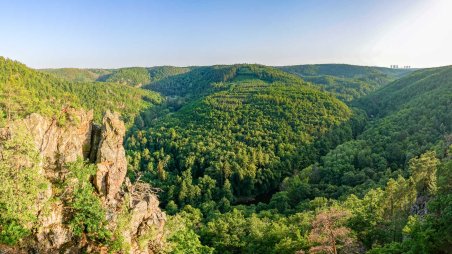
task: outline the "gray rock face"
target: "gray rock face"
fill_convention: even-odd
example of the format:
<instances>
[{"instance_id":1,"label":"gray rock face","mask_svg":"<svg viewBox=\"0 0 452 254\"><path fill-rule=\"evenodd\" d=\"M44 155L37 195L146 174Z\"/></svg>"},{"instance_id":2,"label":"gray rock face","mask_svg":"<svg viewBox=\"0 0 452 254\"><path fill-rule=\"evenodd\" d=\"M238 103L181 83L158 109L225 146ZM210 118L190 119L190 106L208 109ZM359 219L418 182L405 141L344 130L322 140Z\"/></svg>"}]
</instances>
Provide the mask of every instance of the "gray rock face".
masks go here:
<instances>
[{"instance_id":1,"label":"gray rock face","mask_svg":"<svg viewBox=\"0 0 452 254\"><path fill-rule=\"evenodd\" d=\"M24 126L29 131L42 158L43 173L51 183L61 182L66 176L65 164L74 161L79 157L96 164L98 169L92 183L102 198L103 205L107 211L106 217L110 224L108 228L114 229L117 225L118 214L122 206L127 205L130 218L129 224L123 234L124 238L131 247L130 253L153 253L151 248L139 248L137 239L146 233L150 228L154 229L159 239L163 237L163 229L166 219L165 214L160 210L158 198L147 184L140 183L133 185L125 178L127 170L127 164L123 142L126 129L118 114L109 112L104 115L101 126L94 124L92 111L87 111L70 109L68 113L69 121L63 126L58 125L56 120L44 117L38 114L32 114L24 119L11 123L8 128L0 128L0 150L2 140L8 139L19 125ZM50 208L45 211L38 211L39 227L33 235L29 246L21 249L12 249L18 253L80 253L82 249L90 248L85 241L76 241L67 224L70 213L61 201L51 202ZM51 186L40 199L44 203L53 197ZM126 179L127 188L120 189ZM3 250L0 245L0 254Z\"/></svg>"},{"instance_id":2,"label":"gray rock face","mask_svg":"<svg viewBox=\"0 0 452 254\"><path fill-rule=\"evenodd\" d=\"M63 126L58 126L56 119L52 119L46 118L38 114L34 113L23 120L13 124L23 124L31 134L35 142L36 146L42 157L43 165L46 177L53 181L62 177L63 167L66 163L75 161L79 157L86 158L90 151L91 132L92 128L93 115L92 111L87 112L80 110L68 109L69 122ZM14 126L10 129L14 130Z\"/></svg>"},{"instance_id":3,"label":"gray rock face","mask_svg":"<svg viewBox=\"0 0 452 254\"><path fill-rule=\"evenodd\" d=\"M157 196L150 192L149 186L139 182L132 186L131 195L132 198L130 207L131 207L130 213L131 217L129 230L124 236L125 239L130 239L130 236L144 236L149 230L153 230L157 233L156 237L157 241L152 242L153 245L161 245L163 241L164 223L166 220L166 215L160 211ZM138 246L138 242L131 239L130 244L134 253L153 253L148 249L143 250ZM151 246L153 247L158 249L159 246Z\"/></svg>"},{"instance_id":4,"label":"gray rock face","mask_svg":"<svg viewBox=\"0 0 452 254\"><path fill-rule=\"evenodd\" d=\"M57 252L65 244L71 241L72 237L72 233L64 224L64 205L60 202L56 202L58 203L53 204L48 214L41 216L40 217L41 226L38 231L35 235L38 245L38 249L43 250L50 252Z\"/></svg>"},{"instance_id":5,"label":"gray rock face","mask_svg":"<svg viewBox=\"0 0 452 254\"><path fill-rule=\"evenodd\" d=\"M127 171L127 164L123 144L123 140L125 133L125 127L123 122L119 118L119 114L113 113L107 111L103 119L99 145L97 151L97 157L96 161L98 168L95 179L95 185L99 192L106 196L108 200L113 200L115 196L118 192L125 178Z\"/></svg>"}]
</instances>

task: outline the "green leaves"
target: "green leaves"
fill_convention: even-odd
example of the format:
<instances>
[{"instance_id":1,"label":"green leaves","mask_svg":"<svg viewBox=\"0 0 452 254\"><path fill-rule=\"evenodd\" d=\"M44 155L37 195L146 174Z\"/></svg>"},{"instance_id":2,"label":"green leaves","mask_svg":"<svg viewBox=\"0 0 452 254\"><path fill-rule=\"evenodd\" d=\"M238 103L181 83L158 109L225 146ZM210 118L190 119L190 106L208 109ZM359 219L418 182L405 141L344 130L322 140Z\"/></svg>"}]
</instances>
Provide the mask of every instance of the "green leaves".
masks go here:
<instances>
[{"instance_id":1,"label":"green leaves","mask_svg":"<svg viewBox=\"0 0 452 254\"><path fill-rule=\"evenodd\" d=\"M96 170L95 165L91 165L85 164L80 158L76 161L68 165L69 170L72 177L67 180L68 183L73 183L75 179L75 184L72 186L73 192L70 198L66 202L71 212L71 218L69 221L70 228L76 236L81 237L84 233L90 241L91 240L102 243L107 243L110 239L112 235L110 231L106 228L107 223L106 218L106 212L93 186L89 180L90 176L94 174Z\"/></svg>"},{"instance_id":2,"label":"green leaves","mask_svg":"<svg viewBox=\"0 0 452 254\"><path fill-rule=\"evenodd\" d=\"M40 161L38 151L36 151L34 143L25 129L18 126L14 131L14 135L10 139L0 143L0 207L0 243L10 244L11 245L15 244L30 233L33 226L37 219L37 213L39 209L47 201L41 197L45 196L44 192L50 184L41 173L39 165Z\"/></svg>"},{"instance_id":3,"label":"green leaves","mask_svg":"<svg viewBox=\"0 0 452 254\"><path fill-rule=\"evenodd\" d=\"M420 195L434 195L437 191L437 167L440 161L436 157L436 152L430 151L423 154L417 158L414 158L409 161L409 168L411 172L411 176L416 184L416 188Z\"/></svg>"},{"instance_id":4,"label":"green leaves","mask_svg":"<svg viewBox=\"0 0 452 254\"><path fill-rule=\"evenodd\" d=\"M9 245L15 245L22 239L30 234L31 232L30 230L24 227L24 225L17 221L13 220L8 220L0 219L0 243L6 244Z\"/></svg>"}]
</instances>

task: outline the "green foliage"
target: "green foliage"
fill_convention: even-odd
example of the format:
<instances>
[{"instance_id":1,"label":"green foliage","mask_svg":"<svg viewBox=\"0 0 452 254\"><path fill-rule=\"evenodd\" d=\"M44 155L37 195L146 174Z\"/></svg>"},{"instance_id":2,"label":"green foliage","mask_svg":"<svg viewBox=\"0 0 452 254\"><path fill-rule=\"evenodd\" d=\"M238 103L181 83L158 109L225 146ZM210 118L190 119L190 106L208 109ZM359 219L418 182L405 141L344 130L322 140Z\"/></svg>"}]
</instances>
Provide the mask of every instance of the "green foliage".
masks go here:
<instances>
[{"instance_id":1,"label":"green foliage","mask_svg":"<svg viewBox=\"0 0 452 254\"><path fill-rule=\"evenodd\" d=\"M136 87L139 87L143 85L149 84L151 80L150 77L148 70L146 68L138 67L133 67L131 68L123 68L116 70L111 74L107 76L100 79L102 81L119 83Z\"/></svg>"},{"instance_id":2,"label":"green foliage","mask_svg":"<svg viewBox=\"0 0 452 254\"><path fill-rule=\"evenodd\" d=\"M451 186L452 180L452 160L449 158L439 166L438 173L438 190L437 194L428 204L429 213L423 218L413 218L405 229L405 233L408 235L407 240L403 242L403 246L411 251L411 253L447 253L450 249L452 245L452 226L450 222L452 221L452 190Z\"/></svg>"},{"instance_id":3,"label":"green foliage","mask_svg":"<svg viewBox=\"0 0 452 254\"><path fill-rule=\"evenodd\" d=\"M157 67L152 67L148 69L150 74L151 82L152 83L168 78L170 78L174 76L183 74L188 72L192 69L188 67L184 67L164 66L159 66Z\"/></svg>"},{"instance_id":4,"label":"green foliage","mask_svg":"<svg viewBox=\"0 0 452 254\"><path fill-rule=\"evenodd\" d=\"M341 64L322 64L318 65L303 65L278 67L282 70L299 75L305 80L311 82L332 93L342 100L348 102L368 94L396 79L409 74L413 70L407 69L393 69L378 67L373 67L357 66Z\"/></svg>"},{"instance_id":5,"label":"green foliage","mask_svg":"<svg viewBox=\"0 0 452 254\"><path fill-rule=\"evenodd\" d=\"M252 214L248 216L241 210L234 209L230 212L218 216L208 222L202 230L201 234L208 245L215 247L215 253L293 253L299 250L306 249L309 245L307 241L307 233L310 228L310 222L312 215L308 213L299 213L286 218L284 217L269 218L264 214Z\"/></svg>"},{"instance_id":6,"label":"green foliage","mask_svg":"<svg viewBox=\"0 0 452 254\"><path fill-rule=\"evenodd\" d=\"M85 164L80 158L77 161L69 164L68 167L72 177L67 180L68 183L73 190L73 194L66 202L71 212L71 218L69 221L69 225L75 235L80 237L84 234L90 240L102 243L107 243L111 237L111 232L106 227L107 223L106 218L106 212L102 205L100 199L97 195L95 190L89 179L96 171L95 165Z\"/></svg>"},{"instance_id":7,"label":"green foliage","mask_svg":"<svg viewBox=\"0 0 452 254\"><path fill-rule=\"evenodd\" d=\"M121 251L126 252L130 251L131 245L125 242L124 236L124 232L130 229L130 222L132 218L130 213L129 208L130 197L128 195L124 200L121 206L121 210L119 212L117 216L116 223L116 227L112 233L112 239L109 245L109 251L114 253Z\"/></svg>"},{"instance_id":8,"label":"green foliage","mask_svg":"<svg viewBox=\"0 0 452 254\"><path fill-rule=\"evenodd\" d=\"M134 122L135 117L143 110L151 107L156 104L160 104L163 100L162 97L155 93L121 84L97 82L98 83L72 83L68 90L83 102L81 104L83 108L94 110L94 117L97 122L101 121L103 113L108 110L122 113L121 114L122 118L128 126L131 126Z\"/></svg>"},{"instance_id":9,"label":"green foliage","mask_svg":"<svg viewBox=\"0 0 452 254\"><path fill-rule=\"evenodd\" d=\"M47 189L49 182L41 175L39 166L40 162L39 154L36 150L33 141L24 128L16 127L14 131L14 135L9 139L5 141L0 141L0 221L0 243L12 245L16 244L22 239L31 233L31 228L37 220L37 213L39 208L44 201L38 197Z\"/></svg>"},{"instance_id":10,"label":"green foliage","mask_svg":"<svg viewBox=\"0 0 452 254\"><path fill-rule=\"evenodd\" d=\"M0 57L0 108L7 119L12 120L23 117L31 113L39 113L46 116L55 116L60 120L64 114L64 108L71 107L90 109L94 110L95 120L99 122L103 113L107 110L117 111L121 113L125 121L131 125L136 115L141 111L154 105L162 102L162 97L155 93L115 83L91 82L69 82L49 74L40 72L27 68L25 65Z\"/></svg>"},{"instance_id":11,"label":"green foliage","mask_svg":"<svg viewBox=\"0 0 452 254\"><path fill-rule=\"evenodd\" d=\"M133 180L139 174L142 179L163 190L159 196L168 214L165 253L289 253L331 250L333 240L340 252L356 253L355 237L359 244L359 250L373 253L447 253L452 247L452 197L451 129L452 67L444 67L417 71L343 65L318 65L272 68L259 65L241 65L181 68L171 66L109 70L60 70L51 72L78 83L70 82L31 70L16 62L0 58L0 125L34 112L59 116L61 110L68 105L95 109L96 120L104 109L120 110L131 127L126 142L130 176ZM70 166L71 175L66 182L72 189L64 201L71 211L70 225L76 236L86 235L88 240L109 246L111 251L128 251L121 233L126 230L130 216L127 205L122 207L116 230L110 233L106 228L105 211L89 180L95 169L78 160ZM35 203L40 188L23 189L22 199L7 203L11 196L12 176L3 172L13 172L9 164L17 162L16 157L27 155L27 142L22 140L10 149L0 151L6 154L11 153L14 159L0 163L4 185L0 190L9 195L0 195L0 237L2 243L13 244L28 235L36 219L32 212L23 211L24 204ZM156 234L152 229L137 240L142 247L149 245ZM27 177L20 181L32 186L39 183L29 169ZM353 109L334 98L332 94L347 102ZM9 205L16 208L16 213L10 213ZM135 88L141 84L150 91ZM90 82L95 78L100 82Z\"/></svg>"},{"instance_id":12,"label":"green foliage","mask_svg":"<svg viewBox=\"0 0 452 254\"><path fill-rule=\"evenodd\" d=\"M268 82L272 82L279 81L287 83L298 84L302 81L293 75L283 72L276 69L259 65L216 65L218 66L204 67L194 67L190 69L190 71L176 75L171 78L164 79L154 82L145 88L162 93L163 95L170 96L197 97L209 94L213 92L223 90L229 86L223 82L228 82L236 79L259 79Z\"/></svg>"},{"instance_id":13,"label":"green foliage","mask_svg":"<svg viewBox=\"0 0 452 254\"><path fill-rule=\"evenodd\" d=\"M430 70L417 71L360 100L356 105L361 107L367 111L372 120L364 131L353 140L342 144L330 151L315 165L308 177L308 187L304 193L313 193L308 198L315 196L321 196L339 198L353 193L361 195L370 189L383 186L391 178L395 178L400 174L406 178L410 174L408 164L411 159L431 149L452 131L452 115L448 109L452 95L452 70L449 66ZM431 171L429 180L433 185L435 172ZM434 168L426 165L429 170Z\"/></svg>"},{"instance_id":14,"label":"green foliage","mask_svg":"<svg viewBox=\"0 0 452 254\"><path fill-rule=\"evenodd\" d=\"M6 114L7 118L11 120L23 117L33 112L37 112L46 115L59 115L63 106L78 106L79 104L76 97L65 90L67 84L63 81L51 77L49 74L45 74L29 69L25 65L0 57L0 106Z\"/></svg>"},{"instance_id":15,"label":"green foliage","mask_svg":"<svg viewBox=\"0 0 452 254\"><path fill-rule=\"evenodd\" d=\"M197 205L212 200L217 202L225 197L232 203L235 197L246 198L265 193L275 189L284 176L290 175L297 168L306 166L316 158L315 140L348 120L352 113L344 104L328 95L302 83L302 81L293 76L260 66L234 66L236 75L230 82L224 82L221 90L200 98L195 98L176 112L149 123L150 128L135 131L126 141L131 169L144 171L146 179L154 185L164 190L162 197L165 202L173 201L180 206L187 204ZM347 133L344 138L351 138L352 133Z\"/></svg>"},{"instance_id":16,"label":"green foliage","mask_svg":"<svg viewBox=\"0 0 452 254\"><path fill-rule=\"evenodd\" d=\"M200 241L200 236L196 234L195 230L196 224L196 220L192 220L190 215L186 212L182 212L174 216L169 216L166 226L166 230L169 232L167 238L169 246L167 246L167 253L178 254L208 254L213 253L213 248L203 245Z\"/></svg>"},{"instance_id":17,"label":"green foliage","mask_svg":"<svg viewBox=\"0 0 452 254\"><path fill-rule=\"evenodd\" d=\"M63 68L59 69L42 69L38 71L52 74L62 79L64 79L68 81L75 82L87 83L96 81L100 78L107 75L111 74L112 70L102 69L87 69L67 68Z\"/></svg>"},{"instance_id":18,"label":"green foliage","mask_svg":"<svg viewBox=\"0 0 452 254\"><path fill-rule=\"evenodd\" d=\"M411 173L414 182L418 183L416 187L418 192L422 195L434 195L437 190L437 167L440 161L436 157L436 153L431 151L422 154L419 158L414 158L409 161L409 166Z\"/></svg>"}]
</instances>

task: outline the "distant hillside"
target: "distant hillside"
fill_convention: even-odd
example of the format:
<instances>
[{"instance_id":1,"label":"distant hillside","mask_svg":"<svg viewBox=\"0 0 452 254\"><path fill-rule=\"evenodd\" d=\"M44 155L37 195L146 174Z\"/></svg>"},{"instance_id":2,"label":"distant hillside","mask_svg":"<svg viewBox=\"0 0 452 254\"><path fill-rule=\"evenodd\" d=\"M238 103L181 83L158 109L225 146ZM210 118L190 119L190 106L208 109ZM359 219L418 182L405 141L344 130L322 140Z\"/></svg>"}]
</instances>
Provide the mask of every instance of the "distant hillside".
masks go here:
<instances>
[{"instance_id":1,"label":"distant hillside","mask_svg":"<svg viewBox=\"0 0 452 254\"><path fill-rule=\"evenodd\" d=\"M179 75L162 79L144 87L151 90L159 92L167 96L198 96L208 94L219 89L216 88L221 87L221 82L227 82L235 79L256 78L271 82L278 80L282 81L286 81L294 83L300 83L302 80L291 74L286 73L274 68L260 65L221 65L202 67L194 67L188 71Z\"/></svg>"},{"instance_id":2,"label":"distant hillside","mask_svg":"<svg viewBox=\"0 0 452 254\"><path fill-rule=\"evenodd\" d=\"M355 78L366 77L371 76L377 74L385 74L391 77L396 78L402 77L407 74L413 71L412 69L396 69L381 67L360 66L356 65L338 64L319 64L315 65L300 65L288 66L276 67L288 72L295 73L301 76L311 76L326 75L347 78Z\"/></svg>"},{"instance_id":3,"label":"distant hillside","mask_svg":"<svg viewBox=\"0 0 452 254\"><path fill-rule=\"evenodd\" d=\"M134 67L114 69L78 69L74 68L52 69L46 69L40 70L67 80L75 82L91 82L95 81L106 82L113 82L131 86L144 87L151 90L159 92L167 96L180 96L185 97L205 93L211 84L215 82L224 82L236 75L235 71L239 65L227 66L229 65L219 65L217 66L192 67L157 66L155 67ZM414 71L405 69L394 69L379 67L372 67L338 64L320 64L318 65L303 65L276 67L281 70L300 76L306 81L311 82L324 90L332 93L343 101L348 102L366 95L387 84Z\"/></svg>"},{"instance_id":4,"label":"distant hillside","mask_svg":"<svg viewBox=\"0 0 452 254\"><path fill-rule=\"evenodd\" d=\"M149 68L141 67L134 67L114 69L82 69L72 68L50 69L41 69L38 71L49 73L66 80L76 82L92 82L96 81L103 82L113 82L133 86L140 86L149 84L163 79L190 71L191 67L158 66Z\"/></svg>"},{"instance_id":5,"label":"distant hillside","mask_svg":"<svg viewBox=\"0 0 452 254\"><path fill-rule=\"evenodd\" d=\"M447 67L442 67L419 70L404 78L398 80L366 97L358 100L356 104L366 108L370 114L383 116L407 106L408 105L415 100L419 102L422 98L425 102L430 101L434 101L434 96L438 96L439 101L447 95L447 91L451 89L452 79L452 66L445 66Z\"/></svg>"},{"instance_id":6,"label":"distant hillside","mask_svg":"<svg viewBox=\"0 0 452 254\"><path fill-rule=\"evenodd\" d=\"M86 109L93 109L95 114L95 119L99 121L103 112L108 109L120 112L126 121L130 122L140 111L153 105L161 102L162 98L154 92L133 88L129 86L115 83L89 82L70 82L56 77L52 74L45 73L31 69L18 62L0 57L0 102L2 118L12 118L21 117L34 112L40 113L47 116L58 115L68 106L77 107L82 107Z\"/></svg>"},{"instance_id":7,"label":"distant hillside","mask_svg":"<svg viewBox=\"0 0 452 254\"><path fill-rule=\"evenodd\" d=\"M93 82L97 80L101 77L112 73L112 70L104 69L89 69L67 68L62 68L60 69L40 69L39 71L50 73L58 77L69 81L78 82Z\"/></svg>"},{"instance_id":8,"label":"distant hillside","mask_svg":"<svg viewBox=\"0 0 452 254\"><path fill-rule=\"evenodd\" d=\"M153 83L162 80L162 79L174 76L183 74L188 72L194 67L184 67L164 66L158 66L156 67L152 67L148 68L149 73L150 75L151 83Z\"/></svg>"},{"instance_id":9,"label":"distant hillside","mask_svg":"<svg viewBox=\"0 0 452 254\"><path fill-rule=\"evenodd\" d=\"M307 65L289 66L277 67L283 70L301 76L305 80L321 86L324 90L331 92L344 101L351 101L357 98L364 96L377 89L389 83L410 73L415 70L409 69L394 69L379 67L372 67L338 64L320 64L318 65Z\"/></svg>"},{"instance_id":10,"label":"distant hillside","mask_svg":"<svg viewBox=\"0 0 452 254\"><path fill-rule=\"evenodd\" d=\"M147 69L142 67L133 67L129 68L123 68L115 70L110 74L102 77L98 80L101 81L110 82L114 82L126 85L137 87L150 83L150 77L149 73Z\"/></svg>"}]
</instances>

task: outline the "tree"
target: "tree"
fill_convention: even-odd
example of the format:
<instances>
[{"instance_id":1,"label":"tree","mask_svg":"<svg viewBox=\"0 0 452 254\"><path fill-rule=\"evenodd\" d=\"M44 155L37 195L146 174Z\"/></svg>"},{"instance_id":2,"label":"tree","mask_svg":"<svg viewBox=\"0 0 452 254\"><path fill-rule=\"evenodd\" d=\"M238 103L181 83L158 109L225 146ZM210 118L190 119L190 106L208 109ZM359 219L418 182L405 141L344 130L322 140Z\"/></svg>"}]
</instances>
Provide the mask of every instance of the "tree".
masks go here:
<instances>
[{"instance_id":1,"label":"tree","mask_svg":"<svg viewBox=\"0 0 452 254\"><path fill-rule=\"evenodd\" d=\"M67 206L71 211L71 217L69 221L69 225L74 235L80 237L84 235L90 240L91 240L103 243L108 242L111 238L111 233L107 228L106 211L103 206L102 203L89 179L95 174L97 168L92 164L85 164L82 159L78 158L75 162L70 163L67 165L70 172L69 178L65 182L73 188L73 193L66 201Z\"/></svg>"},{"instance_id":2,"label":"tree","mask_svg":"<svg viewBox=\"0 0 452 254\"><path fill-rule=\"evenodd\" d=\"M219 253L240 253L246 246L247 233L249 235L249 226L245 217L243 213L239 210L233 209L231 212L224 214L209 222L207 224L203 230L203 237L207 242L211 246L215 248Z\"/></svg>"},{"instance_id":3,"label":"tree","mask_svg":"<svg viewBox=\"0 0 452 254\"><path fill-rule=\"evenodd\" d=\"M167 252L175 254L209 254L213 253L213 248L206 246L202 245L199 239L199 235L196 234L194 230L194 222L190 220L190 217L185 217L186 213L181 213L174 216L169 216L166 228L167 237L168 241Z\"/></svg>"},{"instance_id":4,"label":"tree","mask_svg":"<svg viewBox=\"0 0 452 254\"><path fill-rule=\"evenodd\" d=\"M405 180L403 177L399 176L397 180L390 179L387 184L385 190L383 205L384 209L384 217L388 222L390 226L390 231L392 231L392 241L398 241L402 240L402 228L406 223L410 209L416 198L414 189L409 185L409 181Z\"/></svg>"},{"instance_id":5,"label":"tree","mask_svg":"<svg viewBox=\"0 0 452 254\"><path fill-rule=\"evenodd\" d=\"M24 109L28 107L32 104L31 101L31 97L27 90L22 86L14 78L10 77L3 85L0 81L0 97L3 99L0 99L0 106L4 108L8 122L14 119L16 115L19 115Z\"/></svg>"},{"instance_id":6,"label":"tree","mask_svg":"<svg viewBox=\"0 0 452 254\"><path fill-rule=\"evenodd\" d=\"M409 161L409 168L411 172L414 181L416 185L416 188L420 195L426 195L424 194L433 195L437 192L437 167L440 161L436 157L436 153L433 151L429 151L416 158L414 158Z\"/></svg>"},{"instance_id":7,"label":"tree","mask_svg":"<svg viewBox=\"0 0 452 254\"><path fill-rule=\"evenodd\" d=\"M34 143L26 130L20 127L16 126L12 138L0 144L0 176L0 243L11 244L15 244L30 233L31 228L37 219L37 212L45 200L38 198L47 188L49 183L41 173L39 154L35 147Z\"/></svg>"},{"instance_id":8,"label":"tree","mask_svg":"<svg viewBox=\"0 0 452 254\"><path fill-rule=\"evenodd\" d=\"M340 249L348 250L347 253L351 253L355 243L355 240L350 229L344 226L345 223L350 216L349 212L345 210L341 210L334 207L327 210L325 210L317 214L312 224L312 229L309 235L309 240L314 246L309 249L311 253L325 253L337 254Z\"/></svg>"},{"instance_id":9,"label":"tree","mask_svg":"<svg viewBox=\"0 0 452 254\"><path fill-rule=\"evenodd\" d=\"M165 211L170 215L173 215L177 213L178 209L178 207L176 203L172 200L166 205Z\"/></svg>"}]
</instances>

